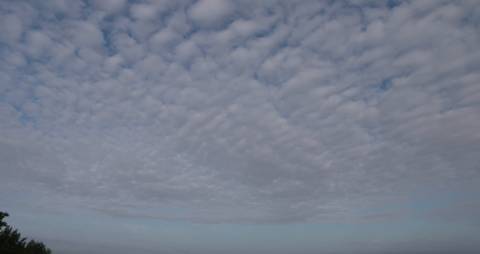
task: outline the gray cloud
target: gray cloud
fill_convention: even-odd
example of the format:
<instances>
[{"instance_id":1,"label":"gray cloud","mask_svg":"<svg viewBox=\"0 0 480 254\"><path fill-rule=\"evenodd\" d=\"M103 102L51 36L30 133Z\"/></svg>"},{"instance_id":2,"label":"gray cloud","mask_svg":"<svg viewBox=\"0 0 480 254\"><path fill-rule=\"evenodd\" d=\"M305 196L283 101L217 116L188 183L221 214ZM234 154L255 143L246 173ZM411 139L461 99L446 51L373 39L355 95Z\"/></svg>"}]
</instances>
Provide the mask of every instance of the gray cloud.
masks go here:
<instances>
[{"instance_id":1,"label":"gray cloud","mask_svg":"<svg viewBox=\"0 0 480 254\"><path fill-rule=\"evenodd\" d=\"M180 1L173 3L151 1L132 4L122 1L80 1L66 4L61 1L3 1L1 5L0 24L0 148L1 166L0 191L12 191L27 185L61 200L78 199L91 209L116 215L149 217L206 222L274 222L329 221L368 217L364 210L384 200L406 198L423 191L438 190L478 191L480 160L478 156L480 149L480 100L479 7L475 1L424 1L402 2L395 6L379 3L334 2L330 4L311 1L269 1L261 3L225 1Z\"/></svg>"}]
</instances>

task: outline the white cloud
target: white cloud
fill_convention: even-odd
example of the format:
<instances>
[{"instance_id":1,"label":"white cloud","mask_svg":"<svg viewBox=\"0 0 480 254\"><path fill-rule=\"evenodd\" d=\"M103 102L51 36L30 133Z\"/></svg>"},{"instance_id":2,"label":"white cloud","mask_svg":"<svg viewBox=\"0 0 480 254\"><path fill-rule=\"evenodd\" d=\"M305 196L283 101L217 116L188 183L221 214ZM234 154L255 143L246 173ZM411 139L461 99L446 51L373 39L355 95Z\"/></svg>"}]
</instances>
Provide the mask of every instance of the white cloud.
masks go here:
<instances>
[{"instance_id":1,"label":"white cloud","mask_svg":"<svg viewBox=\"0 0 480 254\"><path fill-rule=\"evenodd\" d=\"M5 163L0 180L0 191L28 193L22 186L48 192L52 198L81 200L81 204L98 211L127 215L211 222L258 222L325 221L362 218L366 210L378 201L414 195L416 191L456 188L475 189L480 178L478 170L480 77L477 73L480 65L477 5L466 2L404 2L393 8L379 4L360 7L344 3L287 2L239 3L216 1L179 2L174 4L160 2L130 3L119 1L77 4L83 11L66 10L62 20L54 19L56 11L35 3L0 3L2 32L0 46L0 156ZM40 14L34 15L36 8L43 8Z\"/></svg>"},{"instance_id":2,"label":"white cloud","mask_svg":"<svg viewBox=\"0 0 480 254\"><path fill-rule=\"evenodd\" d=\"M155 6L147 4L135 4L130 7L130 12L133 18L138 19L151 19L155 17L156 13L156 11Z\"/></svg>"},{"instance_id":3,"label":"white cloud","mask_svg":"<svg viewBox=\"0 0 480 254\"><path fill-rule=\"evenodd\" d=\"M227 0L198 0L194 5L190 7L189 12L190 17L194 22L197 25L205 27L214 27L221 26L229 16L233 14L234 8L231 2Z\"/></svg>"},{"instance_id":4,"label":"white cloud","mask_svg":"<svg viewBox=\"0 0 480 254\"><path fill-rule=\"evenodd\" d=\"M104 41L103 35L100 29L96 25L89 22L83 21L74 21L71 26L67 28L67 31L70 35L74 44L78 47L96 48L97 49L101 48Z\"/></svg>"}]
</instances>

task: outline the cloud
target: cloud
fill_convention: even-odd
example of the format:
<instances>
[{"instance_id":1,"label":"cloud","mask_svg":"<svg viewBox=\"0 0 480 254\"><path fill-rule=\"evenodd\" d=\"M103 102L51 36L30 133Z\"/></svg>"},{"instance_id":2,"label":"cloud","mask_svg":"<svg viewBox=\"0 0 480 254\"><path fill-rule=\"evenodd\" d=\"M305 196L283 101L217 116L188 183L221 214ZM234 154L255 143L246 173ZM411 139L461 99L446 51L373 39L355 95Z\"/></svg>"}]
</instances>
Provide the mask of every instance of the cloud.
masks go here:
<instances>
[{"instance_id":1,"label":"cloud","mask_svg":"<svg viewBox=\"0 0 480 254\"><path fill-rule=\"evenodd\" d=\"M132 6L131 5L130 11L133 18L138 19L151 19L155 17L156 13L155 6L154 6L147 4L136 4Z\"/></svg>"},{"instance_id":2,"label":"cloud","mask_svg":"<svg viewBox=\"0 0 480 254\"><path fill-rule=\"evenodd\" d=\"M16 43L19 39L22 33L23 28L22 27L22 22L17 16L13 15L4 15L6 16L2 16L2 18L1 22L2 26L1 30L5 32L2 33L1 40L5 43L12 44Z\"/></svg>"},{"instance_id":3,"label":"cloud","mask_svg":"<svg viewBox=\"0 0 480 254\"><path fill-rule=\"evenodd\" d=\"M174 4L151 2L100 1L81 3L59 13L62 7L32 2L1 3L0 84L0 155L2 159L0 191L33 195L32 189L73 206L68 200L77 200L83 207L117 216L134 216L205 222L279 223L309 221L362 220L372 214L392 214L369 211L389 200L402 200L430 190L448 191L453 186L460 192L478 192L480 136L478 69L480 65L477 4L473 2L400 2L394 6L378 3L361 5L350 2L327 3L282 1L261 3L216 1L179 2Z\"/></svg>"},{"instance_id":4,"label":"cloud","mask_svg":"<svg viewBox=\"0 0 480 254\"><path fill-rule=\"evenodd\" d=\"M88 22L82 21L74 21L68 31L72 38L73 43L78 47L97 48L101 48L104 41L103 39L103 35L99 28L94 24Z\"/></svg>"},{"instance_id":5,"label":"cloud","mask_svg":"<svg viewBox=\"0 0 480 254\"><path fill-rule=\"evenodd\" d=\"M107 12L108 13L115 13L122 10L124 7L127 1L125 0L95 0L94 3L95 6L98 10Z\"/></svg>"},{"instance_id":6,"label":"cloud","mask_svg":"<svg viewBox=\"0 0 480 254\"><path fill-rule=\"evenodd\" d=\"M227 0L200 0L190 7L189 12L190 17L194 22L197 25L205 27L213 27L221 25L228 16L232 15L233 11L233 5Z\"/></svg>"}]
</instances>

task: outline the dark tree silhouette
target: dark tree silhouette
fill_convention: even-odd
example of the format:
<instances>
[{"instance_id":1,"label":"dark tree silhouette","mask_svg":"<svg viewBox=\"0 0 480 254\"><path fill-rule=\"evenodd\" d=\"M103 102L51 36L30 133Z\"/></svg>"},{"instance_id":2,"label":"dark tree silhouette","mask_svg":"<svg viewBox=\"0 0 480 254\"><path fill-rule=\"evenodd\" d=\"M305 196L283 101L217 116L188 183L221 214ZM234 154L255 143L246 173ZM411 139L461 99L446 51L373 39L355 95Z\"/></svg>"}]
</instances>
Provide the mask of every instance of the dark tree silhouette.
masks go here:
<instances>
[{"instance_id":1,"label":"dark tree silhouette","mask_svg":"<svg viewBox=\"0 0 480 254\"><path fill-rule=\"evenodd\" d=\"M3 254L51 254L51 250L46 247L43 243L32 240L27 242L27 239L21 236L21 234L15 229L3 221L10 214L0 211L0 253Z\"/></svg>"}]
</instances>

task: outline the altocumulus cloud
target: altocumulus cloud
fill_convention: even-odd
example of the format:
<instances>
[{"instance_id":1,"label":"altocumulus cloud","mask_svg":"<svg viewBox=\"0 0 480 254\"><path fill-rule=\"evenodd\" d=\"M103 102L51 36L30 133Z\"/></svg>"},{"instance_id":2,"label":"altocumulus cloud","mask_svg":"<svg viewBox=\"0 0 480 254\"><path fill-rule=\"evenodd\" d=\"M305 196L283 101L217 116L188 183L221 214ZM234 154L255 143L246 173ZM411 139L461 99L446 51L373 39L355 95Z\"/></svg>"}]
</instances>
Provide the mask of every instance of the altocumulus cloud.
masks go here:
<instances>
[{"instance_id":1,"label":"altocumulus cloud","mask_svg":"<svg viewBox=\"0 0 480 254\"><path fill-rule=\"evenodd\" d=\"M402 200L415 194L437 191L479 192L480 180L480 6L477 1L242 1L204 0L200 1L0 1L0 192L31 196L31 205L52 209L80 206L117 216L133 216L204 222L272 223L371 219L369 208ZM480 209L478 204L460 204L437 216L476 216L465 209Z\"/></svg>"}]
</instances>

